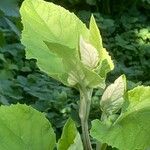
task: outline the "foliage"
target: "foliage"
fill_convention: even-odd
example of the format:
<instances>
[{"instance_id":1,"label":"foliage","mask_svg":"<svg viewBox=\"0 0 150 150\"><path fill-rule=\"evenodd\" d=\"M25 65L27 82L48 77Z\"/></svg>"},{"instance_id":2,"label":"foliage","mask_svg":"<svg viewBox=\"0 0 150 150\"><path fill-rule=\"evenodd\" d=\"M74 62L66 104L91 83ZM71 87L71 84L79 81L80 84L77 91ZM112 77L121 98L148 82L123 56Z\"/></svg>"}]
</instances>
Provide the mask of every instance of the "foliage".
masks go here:
<instances>
[{"instance_id":1,"label":"foliage","mask_svg":"<svg viewBox=\"0 0 150 150\"><path fill-rule=\"evenodd\" d=\"M20 20L19 10L18 6L20 6L22 0L1 0L0 3L0 103L4 105L9 105L12 103L25 103L32 106L42 112L45 112L47 117L51 122L57 134L57 138L60 137L61 130L65 123L69 115L77 122L77 126L80 127L80 122L77 114L79 110L78 105L79 93L62 85L49 77L39 70L34 59L26 60L24 48L20 43L20 34L22 27ZM108 84L113 81L114 81L117 76L124 73L132 81L128 81L127 88L130 89L143 83L148 85L150 81L149 70L149 30L149 12L150 6L148 0L131 1L127 0L126 2L122 1L114 2L116 1L92 0L61 0L63 1L55 0L48 0L61 5L76 13L88 26L91 13L93 13L99 28L101 28L101 34L103 38L103 44L109 51L115 62L115 70L109 74ZM102 95L103 91L102 89L95 89L93 95L91 103L90 121L101 116L101 111L99 107L99 100Z\"/></svg>"},{"instance_id":2,"label":"foliage","mask_svg":"<svg viewBox=\"0 0 150 150\"><path fill-rule=\"evenodd\" d=\"M43 149L48 150L53 150L56 145L55 133L54 132L49 121L45 118L45 115L39 112L31 107L26 105L16 104L17 105L5 106L1 106L0 109L0 114L1 118L0 119L1 120L0 131L1 140L0 147L1 150L9 149L16 150L24 150L28 149L35 150L35 149L39 150ZM62 136L58 143L58 149L63 150L61 149L68 150L77 150L75 149L83 150L82 143L80 136L80 134L78 133L74 123L73 120L69 119L68 120L64 127L63 131Z\"/></svg>"},{"instance_id":3,"label":"foliage","mask_svg":"<svg viewBox=\"0 0 150 150\"><path fill-rule=\"evenodd\" d=\"M50 76L66 85L76 88L80 93L79 118L80 116L83 137L83 141L84 149L91 150L92 148L88 131L88 121L91 102L91 98L93 89L99 87L104 88L106 84L104 84L106 77L107 73L111 71L114 67L112 60L105 48L103 48L101 36L93 16L91 17L89 29L72 13L59 6L40 0L25 0L22 5L20 10L23 24L22 38L21 42L26 48L27 53L27 58L33 58L37 59L37 63L40 69L45 72ZM36 37L30 38L34 32L35 36ZM56 22L54 27L53 22ZM70 24L68 28L65 27ZM37 30L40 28L42 30Z\"/></svg>"},{"instance_id":4,"label":"foliage","mask_svg":"<svg viewBox=\"0 0 150 150\"><path fill-rule=\"evenodd\" d=\"M5 19L9 20L14 27L20 32L22 28L20 19L19 10L17 4L19 3L15 2L10 3L10 1L4 1L3 6L1 0L0 11L1 9L0 22L0 39L1 37L0 44L0 103L4 105L8 105L17 103L17 102L21 103L25 103L32 106L42 112L46 113L48 118L55 127L60 133L59 128L62 128L67 119L69 114L76 120L78 121L78 117L74 115L77 110L78 112L78 107L76 103L79 98L77 92L69 88L64 87L59 83L53 80L43 73L39 71L36 65L36 61L32 59L28 60L25 59L25 54L24 47L20 43L20 35L18 36L11 27L7 23ZM4 10L7 10L6 13ZM11 12L7 12L8 10Z\"/></svg>"},{"instance_id":5,"label":"foliage","mask_svg":"<svg viewBox=\"0 0 150 150\"><path fill-rule=\"evenodd\" d=\"M62 135L58 142L58 147L57 145L58 150L75 150L80 149L78 150L83 150L82 141L80 135L77 130L74 122L72 119L68 119L68 120L65 125L63 129Z\"/></svg>"},{"instance_id":6,"label":"foliage","mask_svg":"<svg viewBox=\"0 0 150 150\"><path fill-rule=\"evenodd\" d=\"M88 12L86 6L85 1L79 1L85 4L79 7L78 7L77 3L73 5L72 1L68 2L61 5L72 8L68 8L76 12L81 19L88 23L90 13L93 12L99 27L101 28L101 33L103 37L104 44L113 55L113 52L116 60L117 60L115 69L109 81L115 80L115 77L123 73L125 73L129 79L133 81L138 82L137 84L141 84L140 80L146 84L149 84L149 49L149 37L144 40L144 34L140 34L139 39L136 34L132 34L134 30L138 33L141 31L145 31L141 28L147 29L149 25L149 16L147 12L149 6L144 2L140 1L137 5L137 9L130 9L130 11L122 11L121 15L123 19L117 19L121 18L116 15L121 13L118 13L121 9L112 8L122 6L128 8L126 5L120 5L121 1L117 3L118 5L110 4L112 10L118 10L117 14L109 15L102 15L102 5L98 5L99 9L98 10L95 8L96 4L88 6ZM0 18L0 73L0 80L6 80L1 82L1 93L4 93L4 87L10 89L9 97L4 94L0 96L7 101L13 102L20 101L20 99L23 103L23 98L27 103L28 101L26 97L30 96L30 99L34 99L32 103L37 99L38 102L38 97L32 97L32 89L28 95L28 91L19 92L12 87L14 87L20 91L20 87L16 86L16 78L21 75L25 78L30 82L26 77L32 75L38 78L41 74L36 67L34 60L25 60L24 47L20 44L19 39L17 35L8 23L9 21L18 30L17 34L21 30L20 17L18 10L18 5L20 5L21 1L7 1L2 0L0 6L1 13ZM118 46L122 44L121 43L117 35L123 39L125 34L126 40L130 46L136 37L137 41L132 47L137 44L136 50L132 51L125 48L127 46ZM43 81L46 85L46 81L50 82L52 80L42 74ZM129 82L129 88L136 86L133 82ZM143 43L142 46L142 51L140 45L139 40ZM129 27L131 31L129 38L129 32L127 32ZM17 97L13 99L13 95L18 95L18 99ZM39 103L44 105L45 101ZM60 3L60 1L55 1L55 3ZM94 0L90 3L95 3ZM128 42L130 39L132 42ZM76 97L73 94L72 97ZM97 95L96 97L93 99L97 99ZM126 55L123 54L125 51ZM39 85L34 84L38 87ZM128 66L125 64L130 64ZM101 15L98 13L101 12ZM102 4L102 2L99 3Z\"/></svg>"},{"instance_id":7,"label":"foliage","mask_svg":"<svg viewBox=\"0 0 150 150\"><path fill-rule=\"evenodd\" d=\"M129 149L127 150L139 149L143 149L143 150L147 149L150 145L149 139L150 137L148 133L150 133L149 125L150 121L149 117L150 113L150 87L147 87L139 86L128 92L125 97L125 102L123 106L122 111L120 115L115 121L113 120L112 124L108 124L107 121L103 122L102 122L98 120L94 120L92 123L91 135L95 138L101 142L106 143L107 143L113 147L117 147L119 149L124 150Z\"/></svg>"},{"instance_id":8,"label":"foliage","mask_svg":"<svg viewBox=\"0 0 150 150\"><path fill-rule=\"evenodd\" d=\"M0 109L0 118L1 122L0 127L0 138L1 136L0 149L3 150L9 149L16 150L24 150L28 149L35 150L35 149L39 150L43 149L48 150L53 150L55 145L55 135L50 123L44 116L45 115L41 113L29 106L18 104L17 105L5 106L1 106Z\"/></svg>"},{"instance_id":9,"label":"foliage","mask_svg":"<svg viewBox=\"0 0 150 150\"><path fill-rule=\"evenodd\" d=\"M150 47L150 34L149 36L150 28L150 18L149 14L150 4L148 1L142 0L136 1L132 0L124 1L114 1L106 0L108 1L100 0L90 0L90 4L86 1L79 1L76 3L72 3L76 1L63 1L63 3L59 3L67 8L74 11L87 25L91 13L93 13L99 28L101 29L101 33L103 38L104 47L106 47L112 55L116 65L115 70L110 74L114 77L113 80L120 74L127 74L128 79L136 82L141 81L146 84L149 84L149 69L150 55L149 51ZM112 80L112 77L109 79ZM67 4L70 3L71 5Z\"/></svg>"},{"instance_id":10,"label":"foliage","mask_svg":"<svg viewBox=\"0 0 150 150\"><path fill-rule=\"evenodd\" d=\"M24 26L24 29L22 35L22 43L27 47L27 56L30 58L36 58L41 69L54 78L69 86L72 86L78 89L80 93L80 104L79 115L81 122L83 141L83 147L87 150L92 150L92 148L88 132L88 120L91 102L92 89L101 85L102 80L96 80L99 76L105 80L107 72L113 69L113 64L110 57L105 49L103 48L100 34L93 16L91 17L89 31L75 15L70 13L64 9L51 3L48 3L41 0L33 1L26 0L23 4L21 8L22 21ZM148 141L149 137L147 133L150 120L148 119L149 107L149 97L150 91L149 87L138 87L133 90L128 92L126 97L124 99L124 95L126 88L125 76L121 76L111 85L107 87L102 96L100 104L102 111L101 121L95 121L91 133L91 135L103 143L105 143L120 149L147 149L150 145ZM78 146L79 149L83 149L81 141L73 123L70 119L64 127L62 136L58 144L58 149L74 149ZM34 31L39 37L38 45L36 45L36 39L28 39ZM43 58L49 57L53 56L54 62L50 63ZM68 21L72 23L65 34L63 34ZM136 135L140 132L142 136L135 141ZM58 63L60 66L56 67L56 72L53 71L53 66ZM43 29L42 31L36 32L39 27ZM56 25L55 27L50 24L55 21ZM121 114L116 114L121 108L122 108ZM70 36L71 31L75 32L76 34ZM28 18L32 18L33 22L29 22ZM55 12L55 17L50 13L51 12ZM138 116L140 117L140 124L136 124L139 121ZM71 40L66 43L66 39L71 39ZM46 13L42 10L46 8ZM45 35L49 31L50 35ZM72 146L70 141L74 141ZM143 137L147 138L142 141ZM49 18L49 22L45 19ZM116 140L116 135L119 138ZM46 67L46 62L48 62ZM129 145L125 143L130 143Z\"/></svg>"},{"instance_id":11,"label":"foliage","mask_svg":"<svg viewBox=\"0 0 150 150\"><path fill-rule=\"evenodd\" d=\"M104 37L104 42L107 48L111 50L111 52L115 57L116 61L116 65L117 65L114 71L113 75L117 74L122 73L128 74L128 78L136 82L140 80L144 82L149 81L149 72L148 74L149 66L149 61L150 56L149 51L150 44L149 25L150 25L148 20L149 20L148 16L144 16L143 14L140 14L138 10L132 9L128 11L128 12L121 16L117 16L121 18L120 20L116 19L117 18L113 19L108 18L108 22L107 23L107 19L100 18L102 17L98 15L99 20L101 20L99 24L103 29L103 25L104 26L104 30L103 34L105 38ZM124 57L121 56L124 55ZM107 25L104 24L106 23ZM106 26L109 25L108 27Z\"/></svg>"},{"instance_id":12,"label":"foliage","mask_svg":"<svg viewBox=\"0 0 150 150\"><path fill-rule=\"evenodd\" d=\"M81 80L86 86L93 87L103 86L103 83L106 77L107 72L113 69L113 64L109 56L106 51L102 46L101 39L98 29L95 23L94 18L91 18L89 31L84 24L73 14L70 13L64 9L60 7L56 6L52 3L43 2L39 0L34 2L32 1L25 1L22 6L21 9L22 22L24 26L24 29L22 35L22 43L26 46L27 52L27 58L37 58L37 63L41 70L42 70L52 77L60 81L66 85L68 85L71 83L67 80L75 80L76 84L80 84ZM97 66L92 67L94 68L85 67L82 59L85 59L86 59L86 55L82 58L82 49L88 49L83 42L79 44L83 46L80 49L80 54L79 52L78 45L80 36L82 36L87 42L92 44L97 49L95 53L98 53L98 59ZM102 72L101 67L105 62L105 67ZM34 32L36 36L34 38L30 38ZM69 24L71 25L67 28L64 27ZM39 28L43 29L37 32ZM53 25L53 22L55 22L56 26ZM30 18L33 21L29 21ZM106 73L103 73L104 69ZM49 19L47 22L47 17ZM79 56L81 58L81 62L80 60ZM38 45L36 44L38 41ZM69 79L74 78L76 79Z\"/></svg>"}]
</instances>

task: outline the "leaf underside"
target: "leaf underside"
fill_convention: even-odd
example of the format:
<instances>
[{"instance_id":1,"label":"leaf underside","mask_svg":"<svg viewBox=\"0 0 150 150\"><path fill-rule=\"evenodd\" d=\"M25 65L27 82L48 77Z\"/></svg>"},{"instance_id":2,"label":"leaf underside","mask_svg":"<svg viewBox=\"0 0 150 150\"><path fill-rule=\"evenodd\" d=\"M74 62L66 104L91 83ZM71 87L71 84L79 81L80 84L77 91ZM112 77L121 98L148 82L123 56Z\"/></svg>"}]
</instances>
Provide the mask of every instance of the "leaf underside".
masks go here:
<instances>
[{"instance_id":1,"label":"leaf underside","mask_svg":"<svg viewBox=\"0 0 150 150\"><path fill-rule=\"evenodd\" d=\"M102 96L100 103L101 108L105 114L109 114L110 115L116 113L117 113L117 112L121 107L122 109L122 107L124 100L123 96L125 92L126 88L126 80L124 75L121 75L120 77L115 80L115 82L107 87Z\"/></svg>"}]
</instances>

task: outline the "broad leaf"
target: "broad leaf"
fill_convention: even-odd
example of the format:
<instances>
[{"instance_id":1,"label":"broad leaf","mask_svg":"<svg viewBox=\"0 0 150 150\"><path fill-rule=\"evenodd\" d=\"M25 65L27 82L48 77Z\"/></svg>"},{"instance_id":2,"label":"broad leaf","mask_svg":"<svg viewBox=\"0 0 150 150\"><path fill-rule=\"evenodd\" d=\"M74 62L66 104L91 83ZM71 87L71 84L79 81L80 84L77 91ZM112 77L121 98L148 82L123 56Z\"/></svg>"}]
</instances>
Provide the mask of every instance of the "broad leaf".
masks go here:
<instances>
[{"instance_id":1,"label":"broad leaf","mask_svg":"<svg viewBox=\"0 0 150 150\"><path fill-rule=\"evenodd\" d=\"M150 87L139 86L128 92L126 96L126 102L124 106L124 108L121 114L117 120L110 126L108 126L102 122L98 120L94 120L92 123L91 135L99 141L103 143L106 143L121 150L144 150L149 147L150 147L150 116Z\"/></svg>"},{"instance_id":2,"label":"broad leaf","mask_svg":"<svg viewBox=\"0 0 150 150\"><path fill-rule=\"evenodd\" d=\"M54 78L63 82L62 75L63 77L65 76L65 72L64 67L62 61L60 57L58 57L50 51L44 42L45 41L53 43L58 43L62 45L66 46L72 49L74 49L78 47L78 45L79 37L82 33L83 37L88 37L87 35L89 34L88 30L84 24L72 13L71 13L63 8L52 3L49 3L42 0L25 0L22 5L20 12L21 12L23 27L24 25L24 29L22 33L22 42L26 47L26 54L27 58L35 58L37 59L37 63L40 69L48 74Z\"/></svg>"},{"instance_id":3,"label":"broad leaf","mask_svg":"<svg viewBox=\"0 0 150 150\"><path fill-rule=\"evenodd\" d=\"M39 112L29 106L18 104L17 105L5 106L1 106L0 109L0 150L7 150L5 149L12 150L28 150L26 149L35 150L53 150L53 149L55 145L55 135L53 130L49 122L42 113Z\"/></svg>"},{"instance_id":4,"label":"broad leaf","mask_svg":"<svg viewBox=\"0 0 150 150\"><path fill-rule=\"evenodd\" d=\"M77 79L72 78L72 73L76 76L81 75L80 79L83 83L83 77L84 79L85 86L92 88L100 86L104 87L105 76L102 76L98 74L105 74L112 69L111 60L107 59L107 54L105 57L105 50L104 53L102 48L98 50L102 52L101 56L94 53L94 59L92 59L92 69L87 66L83 60L82 54L81 57L81 61L79 56L80 56L78 48L79 48L79 37L82 35L84 39L88 42L93 51L97 52L96 51L95 43L92 43L90 40L91 38L96 39L96 45L102 45L99 39L100 37L98 29L94 21L91 25L90 31L86 28L85 24L80 21L76 16L63 8L52 3L50 3L40 0L25 0L22 5L21 10L22 21L24 28L22 35L22 43L26 46L27 58L33 58L37 59L37 63L40 69L45 72L52 77L58 80L67 85L75 86L79 81L72 81ZM101 62L106 59L108 63L107 68L104 69L104 73L99 68L102 68ZM90 50L88 58L86 56L86 60L91 59L91 52ZM95 67L97 67L99 71L91 70ZM98 67L97 66L99 61L100 61L100 66ZM111 67L108 69L108 66Z\"/></svg>"},{"instance_id":5,"label":"broad leaf","mask_svg":"<svg viewBox=\"0 0 150 150\"><path fill-rule=\"evenodd\" d=\"M80 135L78 132L74 123L73 120L69 119L68 120L63 129L63 132L61 137L59 141L58 142L58 150L83 150L83 147Z\"/></svg>"},{"instance_id":6,"label":"broad leaf","mask_svg":"<svg viewBox=\"0 0 150 150\"><path fill-rule=\"evenodd\" d=\"M120 76L117 80L116 78L115 82L107 87L102 96L100 103L101 108L105 114L111 115L115 113L122 107L124 100L124 98L123 98L126 88L126 80L124 75Z\"/></svg>"}]
</instances>

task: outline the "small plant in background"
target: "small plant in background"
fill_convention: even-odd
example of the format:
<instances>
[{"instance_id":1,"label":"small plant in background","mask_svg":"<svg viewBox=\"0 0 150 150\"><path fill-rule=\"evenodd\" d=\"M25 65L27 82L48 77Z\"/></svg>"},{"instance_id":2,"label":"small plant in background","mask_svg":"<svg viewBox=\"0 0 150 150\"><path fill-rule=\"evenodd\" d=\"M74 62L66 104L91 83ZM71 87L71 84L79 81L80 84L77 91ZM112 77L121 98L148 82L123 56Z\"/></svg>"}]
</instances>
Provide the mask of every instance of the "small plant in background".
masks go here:
<instances>
[{"instance_id":1,"label":"small plant in background","mask_svg":"<svg viewBox=\"0 0 150 150\"><path fill-rule=\"evenodd\" d=\"M33 58L37 59L37 64L40 69L51 77L61 82L67 86L72 87L78 90L80 94L79 115L81 121L82 133L82 140L74 122L72 119L69 118L63 129L62 135L57 144L56 143L55 135L49 122L45 119L43 114L40 113L28 106L19 104L10 106L1 107L0 110L1 117L2 123L0 129L1 135L4 137L8 136L9 139L3 137L0 146L0 150L8 149L21 150L19 149L53 150L55 146L59 150L93 150L92 146L90 136L96 139L96 148L102 150L106 150L108 145L123 150L133 150L140 149L144 150L150 147L150 127L149 129L150 121L149 117L150 113L150 87L139 86L130 91L126 92L126 80L124 75L120 76L114 83L108 86L104 92L100 101L100 107L102 111L101 119L92 121L92 127L89 135L88 121L91 105L91 99L94 88L98 88L105 89L106 85L105 84L107 73L114 69L114 65L108 53L102 44L101 36L93 15L91 16L89 29L73 14L63 8L52 3L45 2L41 0L25 0L23 3L20 11L24 28L22 32L22 43L26 48L26 54L27 58ZM8 144L6 145L6 140Z\"/></svg>"}]
</instances>

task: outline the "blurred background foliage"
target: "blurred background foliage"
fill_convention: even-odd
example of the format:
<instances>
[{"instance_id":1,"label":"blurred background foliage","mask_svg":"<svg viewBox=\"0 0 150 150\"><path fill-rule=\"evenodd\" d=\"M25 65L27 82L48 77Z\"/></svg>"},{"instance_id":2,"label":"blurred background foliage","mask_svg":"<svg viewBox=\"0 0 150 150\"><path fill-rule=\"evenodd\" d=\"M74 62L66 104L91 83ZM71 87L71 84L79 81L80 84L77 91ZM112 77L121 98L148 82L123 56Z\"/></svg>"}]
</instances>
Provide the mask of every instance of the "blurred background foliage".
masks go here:
<instances>
[{"instance_id":1,"label":"blurred background foliage","mask_svg":"<svg viewBox=\"0 0 150 150\"><path fill-rule=\"evenodd\" d=\"M19 8L23 0L1 0L0 3L0 104L9 105L12 103L25 103L30 105L42 112L46 113L47 117L52 123L58 133L59 136L61 129L69 115L76 121L78 126L80 126L79 119L77 115L79 98L79 93L73 89L64 86L41 72L36 65L36 60L26 60L24 47L20 42L22 26L19 12ZM128 90L140 84L149 85L150 83L150 0L77 0L46 0L58 4L75 13L88 26L90 17L92 13L95 17L103 39L103 43L109 52L113 59L115 64L115 70L109 74L107 82L108 84L120 75L125 74L128 80ZM92 108L90 115L90 119L99 118L100 114L99 101L103 91L99 89L94 91L92 102Z\"/></svg>"}]
</instances>

